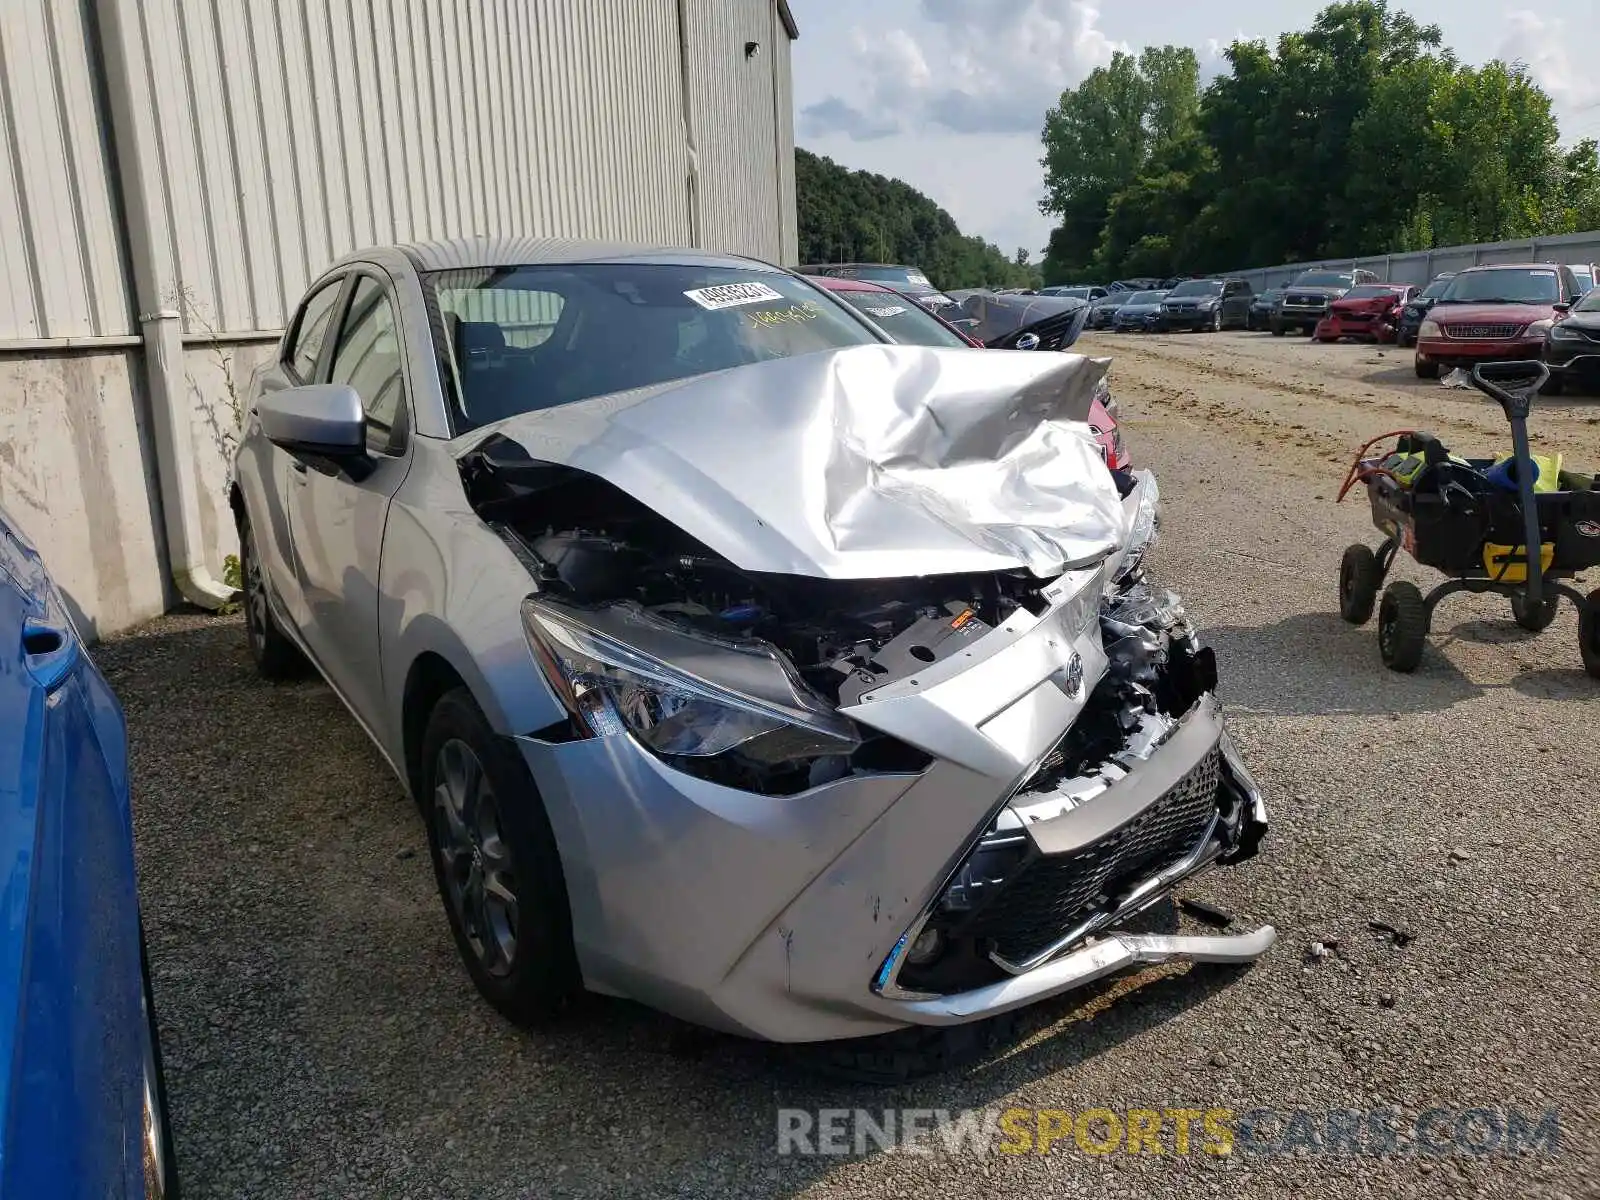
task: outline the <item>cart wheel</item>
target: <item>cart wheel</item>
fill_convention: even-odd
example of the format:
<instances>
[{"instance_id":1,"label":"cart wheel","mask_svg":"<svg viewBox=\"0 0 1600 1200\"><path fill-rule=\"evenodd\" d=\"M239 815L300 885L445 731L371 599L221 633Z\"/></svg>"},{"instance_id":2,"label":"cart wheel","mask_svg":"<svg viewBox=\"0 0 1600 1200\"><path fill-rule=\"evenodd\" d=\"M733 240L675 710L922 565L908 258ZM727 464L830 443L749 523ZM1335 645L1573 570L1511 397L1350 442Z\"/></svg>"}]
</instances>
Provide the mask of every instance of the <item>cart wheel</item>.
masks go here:
<instances>
[{"instance_id":1,"label":"cart wheel","mask_svg":"<svg viewBox=\"0 0 1600 1200\"><path fill-rule=\"evenodd\" d=\"M1600 678L1600 588L1590 592L1580 614L1579 629L1582 660L1586 670L1592 677Z\"/></svg>"},{"instance_id":2,"label":"cart wheel","mask_svg":"<svg viewBox=\"0 0 1600 1200\"><path fill-rule=\"evenodd\" d=\"M1371 549L1362 544L1353 544L1345 550L1340 566L1339 585L1340 614L1345 621L1357 626L1363 625L1370 619L1377 596L1381 576L1376 557Z\"/></svg>"},{"instance_id":3,"label":"cart wheel","mask_svg":"<svg viewBox=\"0 0 1600 1200\"><path fill-rule=\"evenodd\" d=\"M1386 666L1395 671L1410 673L1419 665L1426 642L1429 622L1426 604L1418 588L1408 581L1396 581L1389 584L1383 593L1378 616L1378 634L1380 654Z\"/></svg>"},{"instance_id":4,"label":"cart wheel","mask_svg":"<svg viewBox=\"0 0 1600 1200\"><path fill-rule=\"evenodd\" d=\"M1512 594L1511 604L1515 621L1523 629L1536 633L1548 627L1555 618L1559 601L1553 598L1541 601L1537 609L1531 607L1523 594Z\"/></svg>"}]
</instances>

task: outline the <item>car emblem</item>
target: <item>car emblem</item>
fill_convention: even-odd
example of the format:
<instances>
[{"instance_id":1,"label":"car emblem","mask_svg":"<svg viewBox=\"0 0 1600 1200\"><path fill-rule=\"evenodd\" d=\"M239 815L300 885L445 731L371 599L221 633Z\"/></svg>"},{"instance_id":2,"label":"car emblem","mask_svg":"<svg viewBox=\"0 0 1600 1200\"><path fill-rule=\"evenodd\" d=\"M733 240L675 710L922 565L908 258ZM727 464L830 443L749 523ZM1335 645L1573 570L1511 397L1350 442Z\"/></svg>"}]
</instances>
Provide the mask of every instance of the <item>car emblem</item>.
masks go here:
<instances>
[{"instance_id":1,"label":"car emblem","mask_svg":"<svg viewBox=\"0 0 1600 1200\"><path fill-rule=\"evenodd\" d=\"M1040 344L1040 339L1036 334L1030 333L1026 333L1017 338L1016 347L1019 350L1029 351L1037 349Z\"/></svg>"},{"instance_id":2,"label":"car emblem","mask_svg":"<svg viewBox=\"0 0 1600 1200\"><path fill-rule=\"evenodd\" d=\"M1083 664L1081 655L1074 653L1070 661L1051 675L1052 681L1070 698L1076 697L1081 689L1083 680Z\"/></svg>"},{"instance_id":3,"label":"car emblem","mask_svg":"<svg viewBox=\"0 0 1600 1200\"><path fill-rule=\"evenodd\" d=\"M1600 523L1587 520L1575 521L1575 529L1582 536L1591 538L1600 537Z\"/></svg>"}]
</instances>

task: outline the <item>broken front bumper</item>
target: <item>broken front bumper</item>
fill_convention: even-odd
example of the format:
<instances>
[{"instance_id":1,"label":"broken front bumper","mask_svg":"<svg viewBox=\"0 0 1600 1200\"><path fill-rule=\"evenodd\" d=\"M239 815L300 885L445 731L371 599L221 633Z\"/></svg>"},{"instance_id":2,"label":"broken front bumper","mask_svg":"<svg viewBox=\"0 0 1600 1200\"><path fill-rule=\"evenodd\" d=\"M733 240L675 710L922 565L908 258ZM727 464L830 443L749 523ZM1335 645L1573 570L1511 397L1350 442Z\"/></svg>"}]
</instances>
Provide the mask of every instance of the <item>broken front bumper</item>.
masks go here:
<instances>
[{"instance_id":1,"label":"broken front bumper","mask_svg":"<svg viewBox=\"0 0 1600 1200\"><path fill-rule=\"evenodd\" d=\"M1092 780L1062 777L1051 757L1084 712L1109 663L1098 623L1099 572L1036 616L1020 610L964 653L865 694L850 715L939 755L922 773L850 777L792 796L752 795L674 770L625 734L570 742L517 739L539 787L561 851L580 965L589 988L634 999L704 1025L779 1042L817 1041L975 1020L1038 1001L1130 964L1181 955L1241 962L1258 956L1273 939L1269 928L1238 938L1152 938L1117 932L1114 927L1214 861L1248 858L1265 829L1265 807L1228 741L1210 684L1146 746L1132 733L1125 765ZM935 924L946 932L955 955L938 972L910 961L919 936Z\"/></svg>"}]
</instances>

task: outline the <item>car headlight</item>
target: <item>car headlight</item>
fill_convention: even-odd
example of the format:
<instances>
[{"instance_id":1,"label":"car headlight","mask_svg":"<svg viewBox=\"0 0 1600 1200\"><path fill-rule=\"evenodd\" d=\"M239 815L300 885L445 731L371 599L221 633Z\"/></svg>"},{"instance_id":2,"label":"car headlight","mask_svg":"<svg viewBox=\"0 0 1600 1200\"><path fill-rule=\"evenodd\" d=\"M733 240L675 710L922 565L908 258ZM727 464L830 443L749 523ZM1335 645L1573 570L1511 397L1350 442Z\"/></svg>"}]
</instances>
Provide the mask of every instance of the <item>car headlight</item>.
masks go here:
<instances>
[{"instance_id":1,"label":"car headlight","mask_svg":"<svg viewBox=\"0 0 1600 1200\"><path fill-rule=\"evenodd\" d=\"M1442 336L1441 328L1437 322L1431 319L1424 319L1419 328L1419 337L1424 338L1438 338Z\"/></svg>"},{"instance_id":2,"label":"car headlight","mask_svg":"<svg viewBox=\"0 0 1600 1200\"><path fill-rule=\"evenodd\" d=\"M1136 574L1149 550L1153 547L1158 537L1161 517L1159 489L1154 474L1148 470L1133 472L1139 486L1139 501L1129 528L1129 532L1116 573L1114 582L1120 583Z\"/></svg>"},{"instance_id":3,"label":"car headlight","mask_svg":"<svg viewBox=\"0 0 1600 1200\"><path fill-rule=\"evenodd\" d=\"M1552 340L1565 341L1573 341L1582 340L1583 335L1561 323L1556 323L1550 327L1549 335Z\"/></svg>"},{"instance_id":4,"label":"car headlight","mask_svg":"<svg viewBox=\"0 0 1600 1200\"><path fill-rule=\"evenodd\" d=\"M1547 333L1552 329L1554 322L1552 318L1547 318L1535 321L1527 325L1524 331L1524 335L1541 335Z\"/></svg>"},{"instance_id":5,"label":"car headlight","mask_svg":"<svg viewBox=\"0 0 1600 1200\"><path fill-rule=\"evenodd\" d=\"M547 680L582 728L600 738L629 733L648 749L686 771L724 781L725 774L709 764L730 755L758 770L807 769L821 760L834 760L830 778L844 773L839 760L855 751L862 742L855 726L806 685L775 646L757 639L732 639L688 629L626 602L585 609L541 596L529 596L522 605L523 624L536 659Z\"/></svg>"}]
</instances>

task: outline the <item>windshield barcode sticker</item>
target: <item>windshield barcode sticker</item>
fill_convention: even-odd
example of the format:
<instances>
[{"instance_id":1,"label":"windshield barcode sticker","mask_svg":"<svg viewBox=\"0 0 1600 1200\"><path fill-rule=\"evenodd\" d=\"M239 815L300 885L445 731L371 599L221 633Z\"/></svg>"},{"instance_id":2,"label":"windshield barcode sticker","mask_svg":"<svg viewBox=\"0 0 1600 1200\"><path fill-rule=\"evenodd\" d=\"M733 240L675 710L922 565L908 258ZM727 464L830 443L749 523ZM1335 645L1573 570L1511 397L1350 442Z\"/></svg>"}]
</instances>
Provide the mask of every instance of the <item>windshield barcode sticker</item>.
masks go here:
<instances>
[{"instance_id":1,"label":"windshield barcode sticker","mask_svg":"<svg viewBox=\"0 0 1600 1200\"><path fill-rule=\"evenodd\" d=\"M735 283L685 291L684 295L694 303L707 310L714 310L751 304L782 300L782 295L767 285L758 283Z\"/></svg>"}]
</instances>

